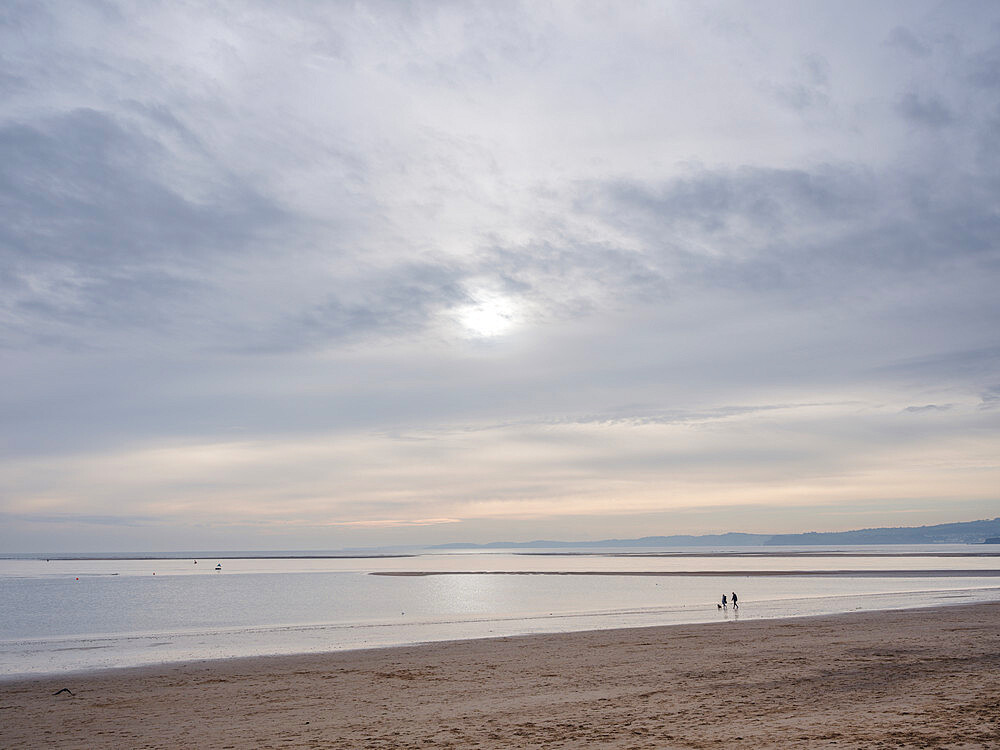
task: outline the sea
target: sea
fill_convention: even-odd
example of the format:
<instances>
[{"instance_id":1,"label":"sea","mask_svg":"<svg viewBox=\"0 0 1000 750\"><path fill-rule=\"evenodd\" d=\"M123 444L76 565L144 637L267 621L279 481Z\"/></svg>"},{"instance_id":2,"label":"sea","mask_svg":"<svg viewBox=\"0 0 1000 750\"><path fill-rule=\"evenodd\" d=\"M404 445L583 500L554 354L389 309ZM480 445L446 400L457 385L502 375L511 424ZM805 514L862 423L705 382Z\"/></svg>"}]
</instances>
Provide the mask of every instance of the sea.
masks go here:
<instances>
[{"instance_id":1,"label":"sea","mask_svg":"<svg viewBox=\"0 0 1000 750\"><path fill-rule=\"evenodd\" d=\"M0 554L0 679L247 656L328 652L450 640L689 623L717 623L1000 601L1000 549L986 545L896 545L888 546L717 548L413 550L386 552L195 552L152 554ZM739 607L732 607L732 593L737 592Z\"/></svg>"}]
</instances>

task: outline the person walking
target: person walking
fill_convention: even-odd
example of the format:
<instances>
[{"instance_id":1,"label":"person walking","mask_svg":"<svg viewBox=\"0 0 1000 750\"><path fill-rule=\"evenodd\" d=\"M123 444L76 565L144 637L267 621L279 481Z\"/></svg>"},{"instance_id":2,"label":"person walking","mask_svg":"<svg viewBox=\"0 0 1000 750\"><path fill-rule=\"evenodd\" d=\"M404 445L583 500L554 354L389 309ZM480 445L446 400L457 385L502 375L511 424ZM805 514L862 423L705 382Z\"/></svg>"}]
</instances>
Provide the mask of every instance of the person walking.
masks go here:
<instances>
[{"instance_id":1,"label":"person walking","mask_svg":"<svg viewBox=\"0 0 1000 750\"><path fill-rule=\"evenodd\" d=\"M731 599L734 609L738 608L738 604L737 601L738 601L736 592L732 592L731 597ZM725 596L724 595L723 600L725 600Z\"/></svg>"},{"instance_id":2,"label":"person walking","mask_svg":"<svg viewBox=\"0 0 1000 750\"><path fill-rule=\"evenodd\" d=\"M727 603L727 597L724 593L722 596L722 607L726 609Z\"/></svg>"}]
</instances>

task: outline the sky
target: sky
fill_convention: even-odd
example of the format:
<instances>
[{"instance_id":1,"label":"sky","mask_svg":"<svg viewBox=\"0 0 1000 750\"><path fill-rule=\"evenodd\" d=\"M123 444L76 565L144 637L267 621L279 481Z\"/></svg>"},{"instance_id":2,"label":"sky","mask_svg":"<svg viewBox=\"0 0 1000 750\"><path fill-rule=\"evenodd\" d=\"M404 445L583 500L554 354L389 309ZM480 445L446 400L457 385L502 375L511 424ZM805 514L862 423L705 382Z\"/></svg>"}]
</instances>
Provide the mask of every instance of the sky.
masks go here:
<instances>
[{"instance_id":1,"label":"sky","mask_svg":"<svg viewBox=\"0 0 1000 750\"><path fill-rule=\"evenodd\" d=\"M0 16L0 550L345 549L372 546L544 539L585 540L685 533L826 531L972 520L1000 515L1000 8L993 2L172 2L9 1Z\"/></svg>"}]
</instances>

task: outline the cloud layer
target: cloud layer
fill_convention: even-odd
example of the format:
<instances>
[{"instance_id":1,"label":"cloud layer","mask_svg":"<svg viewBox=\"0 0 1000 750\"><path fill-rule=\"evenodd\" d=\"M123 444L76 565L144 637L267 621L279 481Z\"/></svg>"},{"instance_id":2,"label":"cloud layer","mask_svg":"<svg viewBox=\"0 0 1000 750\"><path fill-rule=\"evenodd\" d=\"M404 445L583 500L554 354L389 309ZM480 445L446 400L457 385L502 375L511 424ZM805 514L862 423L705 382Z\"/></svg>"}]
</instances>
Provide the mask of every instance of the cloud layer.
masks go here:
<instances>
[{"instance_id":1,"label":"cloud layer","mask_svg":"<svg viewBox=\"0 0 1000 750\"><path fill-rule=\"evenodd\" d=\"M0 14L0 348L0 502L6 547L314 547L547 536L696 532L825 530L883 523L969 520L998 510L1000 203L1000 11L987 4L882 3L829 6L407 3L141 7L95 2L11 4Z\"/></svg>"}]
</instances>

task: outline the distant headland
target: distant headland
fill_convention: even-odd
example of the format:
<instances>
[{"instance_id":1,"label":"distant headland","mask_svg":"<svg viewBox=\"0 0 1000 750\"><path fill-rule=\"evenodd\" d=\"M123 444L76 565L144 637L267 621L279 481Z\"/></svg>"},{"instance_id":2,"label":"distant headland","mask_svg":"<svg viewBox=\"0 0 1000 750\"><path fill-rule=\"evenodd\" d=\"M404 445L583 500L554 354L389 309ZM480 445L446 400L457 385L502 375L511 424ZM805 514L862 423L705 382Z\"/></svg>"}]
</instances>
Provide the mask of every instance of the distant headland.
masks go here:
<instances>
[{"instance_id":1,"label":"distant headland","mask_svg":"<svg viewBox=\"0 0 1000 750\"><path fill-rule=\"evenodd\" d=\"M874 528L837 532L811 532L792 534L751 534L734 532L721 534L652 536L633 539L608 539L596 541L565 541L539 540L527 542L494 542L485 544L457 543L437 545L433 549L457 549L595 547L756 546L844 545L944 544L1000 544L1000 517L993 519L915 527L894 527Z\"/></svg>"}]
</instances>

